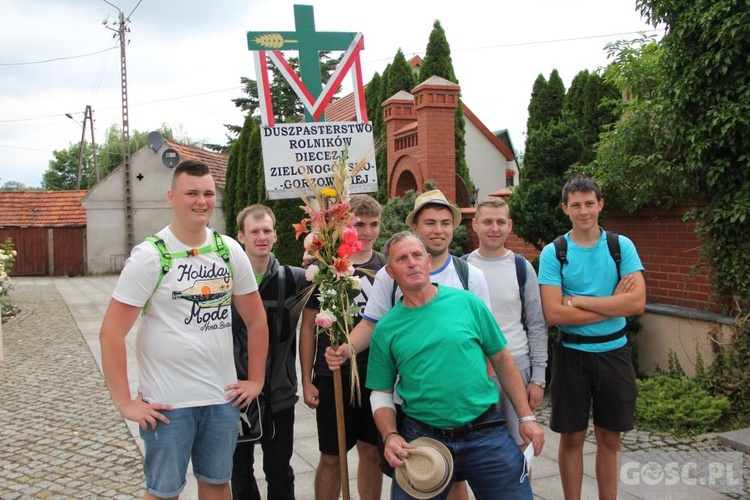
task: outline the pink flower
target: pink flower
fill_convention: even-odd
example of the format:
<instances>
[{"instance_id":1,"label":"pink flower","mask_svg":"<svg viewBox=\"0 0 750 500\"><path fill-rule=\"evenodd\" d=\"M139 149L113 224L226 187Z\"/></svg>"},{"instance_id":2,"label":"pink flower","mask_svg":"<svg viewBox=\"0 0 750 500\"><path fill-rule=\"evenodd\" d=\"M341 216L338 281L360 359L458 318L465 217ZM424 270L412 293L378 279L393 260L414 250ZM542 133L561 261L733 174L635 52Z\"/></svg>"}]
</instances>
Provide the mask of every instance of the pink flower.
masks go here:
<instances>
[{"instance_id":1,"label":"pink flower","mask_svg":"<svg viewBox=\"0 0 750 500\"><path fill-rule=\"evenodd\" d=\"M330 328L336 320L336 316L330 311L326 310L321 310L315 317L315 324L321 328Z\"/></svg>"},{"instance_id":2,"label":"pink flower","mask_svg":"<svg viewBox=\"0 0 750 500\"><path fill-rule=\"evenodd\" d=\"M351 227L347 227L344 231L342 235L342 239L345 244L352 246L354 246L359 239L357 233L355 229Z\"/></svg>"}]
</instances>

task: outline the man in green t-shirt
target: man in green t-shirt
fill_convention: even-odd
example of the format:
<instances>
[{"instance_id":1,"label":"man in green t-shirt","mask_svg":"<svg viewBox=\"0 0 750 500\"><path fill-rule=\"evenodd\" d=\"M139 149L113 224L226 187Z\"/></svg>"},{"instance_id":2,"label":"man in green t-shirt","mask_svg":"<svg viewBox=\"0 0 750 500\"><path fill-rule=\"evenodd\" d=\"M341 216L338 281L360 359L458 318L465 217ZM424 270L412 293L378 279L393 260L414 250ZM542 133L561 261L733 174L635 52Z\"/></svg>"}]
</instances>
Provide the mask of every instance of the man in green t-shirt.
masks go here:
<instances>
[{"instance_id":1,"label":"man in green t-shirt","mask_svg":"<svg viewBox=\"0 0 750 500\"><path fill-rule=\"evenodd\" d=\"M387 273L396 281L403 293L403 298L378 323L373 333L366 385L372 390L371 403L376 424L385 441L385 458L393 467L402 467L409 453L411 439L426 436L442 441L454 456L454 472L462 472L477 497L485 498L532 498L529 478L523 478L524 461L522 453L511 438L495 407L499 394L486 372L484 358L489 358L519 417L520 433L526 442L532 442L536 455L541 451L544 439L543 433L528 405L524 385L510 355L505 348L506 341L488 308L470 292L431 284L430 279L430 257L422 241L412 233L402 232L393 236L384 247ZM398 429L392 393L399 375L397 390L403 401L402 409L407 417ZM393 481L393 499L409 498L397 482ZM445 490L438 499L448 495Z\"/></svg>"}]
</instances>

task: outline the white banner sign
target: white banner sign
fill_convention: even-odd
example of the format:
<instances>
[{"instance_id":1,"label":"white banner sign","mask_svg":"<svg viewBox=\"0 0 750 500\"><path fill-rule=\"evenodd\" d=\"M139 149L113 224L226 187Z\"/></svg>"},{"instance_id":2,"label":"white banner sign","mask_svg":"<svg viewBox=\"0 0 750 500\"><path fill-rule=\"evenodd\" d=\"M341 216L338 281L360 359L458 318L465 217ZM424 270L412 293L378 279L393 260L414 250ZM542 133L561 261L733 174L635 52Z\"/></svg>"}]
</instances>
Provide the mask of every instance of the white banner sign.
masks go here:
<instances>
[{"instance_id":1,"label":"white banner sign","mask_svg":"<svg viewBox=\"0 0 750 500\"><path fill-rule=\"evenodd\" d=\"M312 123L278 124L272 127L261 127L261 135L267 198L271 200L293 198L297 198L302 194L312 196L308 183L309 177L317 188L332 186L332 168L342 157L345 151L348 151L347 163L351 168L364 161L364 168L352 178L350 193L371 193L377 191L377 179L373 136L371 123L346 122L316 122Z\"/></svg>"}]
</instances>

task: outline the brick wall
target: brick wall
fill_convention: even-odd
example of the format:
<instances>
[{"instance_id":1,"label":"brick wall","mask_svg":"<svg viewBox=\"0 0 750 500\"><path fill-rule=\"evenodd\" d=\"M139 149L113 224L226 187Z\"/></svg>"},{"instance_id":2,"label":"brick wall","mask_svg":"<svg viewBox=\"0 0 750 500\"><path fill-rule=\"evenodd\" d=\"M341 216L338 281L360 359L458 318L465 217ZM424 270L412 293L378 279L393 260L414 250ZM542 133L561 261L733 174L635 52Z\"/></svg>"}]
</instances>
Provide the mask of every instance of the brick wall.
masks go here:
<instances>
[{"instance_id":1,"label":"brick wall","mask_svg":"<svg viewBox=\"0 0 750 500\"><path fill-rule=\"evenodd\" d=\"M602 223L603 227L629 237L635 244L646 270L645 275L647 286L647 302L705 310L713 298L709 284L707 270L698 267L701 243L695 231L695 221L683 221L684 213L694 206L685 205L669 210L645 209L633 214L621 212L610 212ZM716 304L708 309L718 312L721 308Z\"/></svg>"},{"instance_id":2,"label":"brick wall","mask_svg":"<svg viewBox=\"0 0 750 500\"><path fill-rule=\"evenodd\" d=\"M695 221L682 221L685 212L693 205L684 205L670 210L654 209L645 209L633 214L622 212L609 212L601 224L605 229L617 232L629 238L634 242L646 271L645 276L647 287L647 302L718 312L722 309L713 296L708 282L707 269L697 269L701 243L695 231ZM538 251L515 235L511 235L507 240L506 247L532 260L539 255ZM469 240L466 250L470 251L478 247L477 235L471 230L471 213L464 209L464 225L469 228Z\"/></svg>"}]
</instances>

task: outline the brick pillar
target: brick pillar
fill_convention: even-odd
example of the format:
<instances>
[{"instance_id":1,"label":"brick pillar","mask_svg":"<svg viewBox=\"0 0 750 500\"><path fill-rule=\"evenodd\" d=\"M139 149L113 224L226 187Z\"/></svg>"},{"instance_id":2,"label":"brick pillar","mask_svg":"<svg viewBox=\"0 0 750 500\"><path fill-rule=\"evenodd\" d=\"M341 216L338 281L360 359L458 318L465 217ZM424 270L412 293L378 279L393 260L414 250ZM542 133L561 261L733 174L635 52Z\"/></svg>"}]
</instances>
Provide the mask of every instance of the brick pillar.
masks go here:
<instances>
[{"instance_id":1,"label":"brick pillar","mask_svg":"<svg viewBox=\"0 0 750 500\"><path fill-rule=\"evenodd\" d=\"M388 99L382 104L384 116L384 121L386 125L386 144L388 161L387 170L387 193L391 192L392 177L394 166L397 159L395 144L396 131L408 124L416 121L416 114L414 108L414 96L404 91L400 91Z\"/></svg>"},{"instance_id":2,"label":"brick pillar","mask_svg":"<svg viewBox=\"0 0 750 500\"><path fill-rule=\"evenodd\" d=\"M437 76L433 76L412 90L418 126L419 143L415 156L423 170L424 180L434 180L449 201L456 202L455 112L458 104L460 86Z\"/></svg>"}]
</instances>

